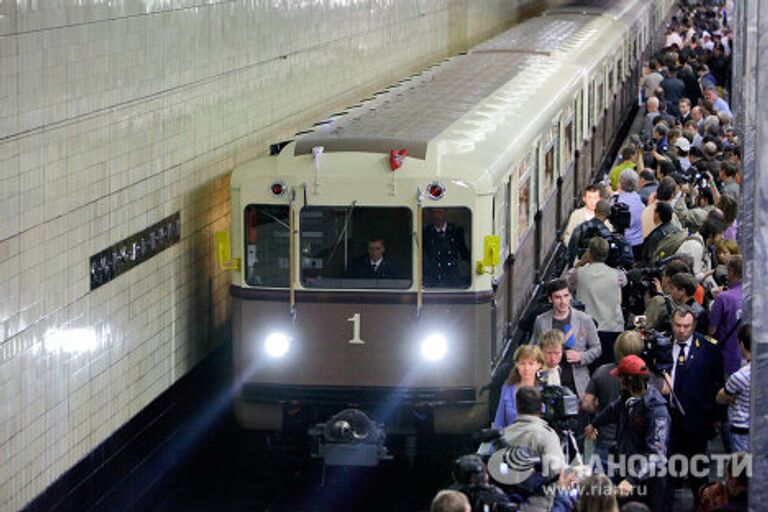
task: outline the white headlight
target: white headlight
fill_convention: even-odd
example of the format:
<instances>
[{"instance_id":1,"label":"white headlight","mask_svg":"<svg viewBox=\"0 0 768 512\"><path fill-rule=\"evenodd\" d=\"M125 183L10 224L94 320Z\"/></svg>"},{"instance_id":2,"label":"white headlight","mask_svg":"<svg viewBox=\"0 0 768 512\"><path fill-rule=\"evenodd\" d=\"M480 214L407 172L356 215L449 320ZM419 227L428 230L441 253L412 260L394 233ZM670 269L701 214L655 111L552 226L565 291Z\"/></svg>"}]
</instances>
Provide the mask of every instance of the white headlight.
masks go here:
<instances>
[{"instance_id":1,"label":"white headlight","mask_svg":"<svg viewBox=\"0 0 768 512\"><path fill-rule=\"evenodd\" d=\"M265 341L265 350L268 355L274 358L281 358L288 352L290 344L290 338L285 334L277 332L273 332L268 335Z\"/></svg>"},{"instance_id":2,"label":"white headlight","mask_svg":"<svg viewBox=\"0 0 768 512\"><path fill-rule=\"evenodd\" d=\"M431 334L421 343L421 353L424 358L430 361L439 361L445 357L447 350L447 339L441 334Z\"/></svg>"}]
</instances>

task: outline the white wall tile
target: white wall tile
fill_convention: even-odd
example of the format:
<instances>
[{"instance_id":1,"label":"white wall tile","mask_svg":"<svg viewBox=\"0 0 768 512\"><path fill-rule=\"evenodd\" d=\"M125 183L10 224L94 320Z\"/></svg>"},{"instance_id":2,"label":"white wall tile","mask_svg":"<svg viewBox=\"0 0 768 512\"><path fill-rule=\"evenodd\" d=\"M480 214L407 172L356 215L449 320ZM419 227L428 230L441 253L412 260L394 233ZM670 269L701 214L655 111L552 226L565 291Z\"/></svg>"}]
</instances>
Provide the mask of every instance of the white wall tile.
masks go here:
<instances>
[{"instance_id":1,"label":"white wall tile","mask_svg":"<svg viewBox=\"0 0 768 512\"><path fill-rule=\"evenodd\" d=\"M226 321L226 276L216 269L211 252L211 232L229 225L227 175L236 164L264 154L269 144L484 35L500 29L514 14L516 2L501 0L421 0L417 2L267 2L202 0L144 1L58 0L0 1L0 245L0 461L0 510L19 509L199 362L210 348L204 333ZM93 292L89 288L89 256L177 211L181 211L183 239L177 245ZM465 25L459 33L450 24L448 8L464 9ZM216 304L209 319L207 279L214 281Z\"/></svg>"}]
</instances>

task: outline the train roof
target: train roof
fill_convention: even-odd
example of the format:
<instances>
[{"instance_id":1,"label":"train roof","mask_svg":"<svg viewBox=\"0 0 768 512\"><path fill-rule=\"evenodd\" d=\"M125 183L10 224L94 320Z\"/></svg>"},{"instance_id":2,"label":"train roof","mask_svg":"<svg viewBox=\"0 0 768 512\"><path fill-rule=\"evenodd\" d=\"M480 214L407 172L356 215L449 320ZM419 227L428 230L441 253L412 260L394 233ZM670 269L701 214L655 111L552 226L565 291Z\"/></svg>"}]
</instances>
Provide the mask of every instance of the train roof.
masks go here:
<instances>
[{"instance_id":1,"label":"train roof","mask_svg":"<svg viewBox=\"0 0 768 512\"><path fill-rule=\"evenodd\" d=\"M625 17L618 19L601 11L592 13L548 11L546 15L530 19L472 49L469 53L447 59L318 124L310 131L298 135L294 143L281 153L279 160L312 154L313 147L322 146L325 153L389 154L389 150L407 148L409 157L424 161L419 173L460 177L474 183L478 193L486 193L495 186L497 171L525 156L540 135L548 130L556 115L569 105L597 65L623 41L631 20ZM615 0L600 3L613 5L611 12L627 13L635 9L650 8L641 0Z\"/></svg>"},{"instance_id":2,"label":"train roof","mask_svg":"<svg viewBox=\"0 0 768 512\"><path fill-rule=\"evenodd\" d=\"M470 53L449 59L411 78L340 115L332 117L311 131L298 137L294 149L294 155L311 154L313 147L322 146L325 152L355 151L387 154L392 149L407 148L411 157L425 159L429 145L453 124L472 112L478 104L521 74L539 72L543 57L558 51L568 51L588 44L595 31L584 32L579 38L579 32L596 19L596 15L566 14L533 18L472 49Z\"/></svg>"},{"instance_id":3,"label":"train roof","mask_svg":"<svg viewBox=\"0 0 768 512\"><path fill-rule=\"evenodd\" d=\"M573 43L573 37L586 25L595 19L595 15L575 14L566 13L556 16L534 18L487 41L473 48L471 54L499 51L533 53L550 53L563 50Z\"/></svg>"},{"instance_id":4,"label":"train roof","mask_svg":"<svg viewBox=\"0 0 768 512\"><path fill-rule=\"evenodd\" d=\"M441 134L452 124L472 110L476 105L512 79L522 70L528 67L529 61L536 56L514 53L499 54L483 54L458 56L403 83L399 86L320 126L312 132L296 139L295 155L310 154L314 146L323 146L325 152L352 151L387 153L392 149L407 148L411 157L425 159L428 143Z\"/></svg>"}]
</instances>

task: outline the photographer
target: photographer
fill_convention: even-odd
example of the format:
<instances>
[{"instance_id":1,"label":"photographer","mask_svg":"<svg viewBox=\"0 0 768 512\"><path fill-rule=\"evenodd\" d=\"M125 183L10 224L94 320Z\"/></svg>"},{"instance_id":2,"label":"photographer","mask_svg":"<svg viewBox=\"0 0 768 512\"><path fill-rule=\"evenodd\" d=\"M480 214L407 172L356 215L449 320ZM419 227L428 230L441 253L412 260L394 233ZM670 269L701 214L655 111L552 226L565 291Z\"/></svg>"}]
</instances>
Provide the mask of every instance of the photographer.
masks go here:
<instances>
[{"instance_id":1,"label":"photographer","mask_svg":"<svg viewBox=\"0 0 768 512\"><path fill-rule=\"evenodd\" d=\"M690 273L681 272L672 276L669 280L668 289L670 298L674 306L686 305L691 308L695 318L695 328L697 332L707 332L708 326L708 314L706 309L695 301L694 296L698 287L698 282Z\"/></svg>"},{"instance_id":2,"label":"photographer","mask_svg":"<svg viewBox=\"0 0 768 512\"><path fill-rule=\"evenodd\" d=\"M645 239L643 247L642 261L645 265L650 264L659 243L667 236L673 233L681 231L681 228L673 224L672 221L674 214L672 206L666 202L660 201L656 204L653 219L656 226Z\"/></svg>"},{"instance_id":3,"label":"photographer","mask_svg":"<svg viewBox=\"0 0 768 512\"><path fill-rule=\"evenodd\" d=\"M619 378L620 396L598 414L585 429L585 434L592 439L596 439L599 429L608 424L616 423L617 452L628 459L634 455L644 455L627 470L627 476L616 486L620 496L627 497L635 491L636 497L644 500L654 512L663 511L664 485L664 478L655 475L666 462L668 436L670 431L670 417L665 401L657 389L649 385L650 372L645 363L639 356L630 355L623 358L609 374Z\"/></svg>"},{"instance_id":4,"label":"photographer","mask_svg":"<svg viewBox=\"0 0 768 512\"><path fill-rule=\"evenodd\" d=\"M643 240L641 219L644 206L641 196L637 193L638 179L638 174L632 169L626 169L619 175L619 193L617 197L617 202L626 204L628 206L630 215L630 223L628 227L622 234L632 247L635 260L639 259L641 254Z\"/></svg>"},{"instance_id":5,"label":"photographer","mask_svg":"<svg viewBox=\"0 0 768 512\"><path fill-rule=\"evenodd\" d=\"M568 247L568 260L567 264L570 268L577 259L581 257L587 246L590 238L597 236L607 239L611 237L611 232L607 225L607 220L611 212L610 202L600 199L596 204L593 218L578 225L571 235Z\"/></svg>"},{"instance_id":6,"label":"photographer","mask_svg":"<svg viewBox=\"0 0 768 512\"><path fill-rule=\"evenodd\" d=\"M573 269L569 270L566 276L571 289L575 290L577 298L585 305L585 312L597 322L598 335L602 348L602 361L610 361L613 346L617 336L624 328L624 320L621 306L622 296L622 289L627 283L626 274L621 270L612 268L605 264L609 253L609 243L601 237L593 237L589 242L588 250Z\"/></svg>"},{"instance_id":7,"label":"photographer","mask_svg":"<svg viewBox=\"0 0 768 512\"><path fill-rule=\"evenodd\" d=\"M484 463L478 455L465 455L455 461L452 475L454 483L449 489L461 492L467 496L472 512L510 512L518 510L517 505L511 501L507 494L498 487L490 483Z\"/></svg>"},{"instance_id":8,"label":"photographer","mask_svg":"<svg viewBox=\"0 0 768 512\"><path fill-rule=\"evenodd\" d=\"M653 279L656 286L655 295L649 298L644 314L646 318L646 324L648 328L662 331L669 332L671 315L674 309L674 305L668 294L671 277L679 273L685 273L690 274L690 267L682 261L676 259L668 262L665 266L662 275L661 280Z\"/></svg>"},{"instance_id":9,"label":"photographer","mask_svg":"<svg viewBox=\"0 0 768 512\"><path fill-rule=\"evenodd\" d=\"M713 198L708 186L707 173L700 170L708 168L706 162L698 162L696 166L692 168L695 172L692 176L688 177L679 176L678 193L673 201L674 211L684 228L697 232L701 227L708 214L714 207L712 202Z\"/></svg>"},{"instance_id":10,"label":"photographer","mask_svg":"<svg viewBox=\"0 0 768 512\"><path fill-rule=\"evenodd\" d=\"M544 482L552 482L558 479L563 480L563 471L567 465L561 446L560 438L556 431L541 418L543 404L541 394L535 387L525 386L518 389L515 397L518 416L514 422L503 430L502 438L508 446L525 448L534 457L541 459L541 476ZM502 484L515 484L525 479L514 479L507 470L510 464L505 462L505 467L501 467L504 458L499 456L499 452L506 454L509 450L499 450L490 458L488 468L494 480ZM552 498L542 495L533 495L526 500L527 509L548 510L552 503Z\"/></svg>"},{"instance_id":11,"label":"photographer","mask_svg":"<svg viewBox=\"0 0 768 512\"><path fill-rule=\"evenodd\" d=\"M677 185L673 178L667 176L660 179L659 185L654 196L652 195L649 199L648 205L644 209L641 216L642 232L644 239L648 237L657 224L654 214L657 204L661 202L665 202L672 205L672 200L676 192ZM677 227L682 228L681 224L674 213L670 222Z\"/></svg>"}]
</instances>

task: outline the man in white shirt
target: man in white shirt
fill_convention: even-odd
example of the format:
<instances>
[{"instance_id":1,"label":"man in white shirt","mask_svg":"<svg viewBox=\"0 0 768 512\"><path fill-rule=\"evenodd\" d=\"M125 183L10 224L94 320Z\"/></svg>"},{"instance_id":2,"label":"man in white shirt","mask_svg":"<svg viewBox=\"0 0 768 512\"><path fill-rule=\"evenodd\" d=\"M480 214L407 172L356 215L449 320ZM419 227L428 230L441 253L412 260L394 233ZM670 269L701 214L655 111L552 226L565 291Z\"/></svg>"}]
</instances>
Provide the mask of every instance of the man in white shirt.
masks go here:
<instances>
[{"instance_id":1,"label":"man in white shirt","mask_svg":"<svg viewBox=\"0 0 768 512\"><path fill-rule=\"evenodd\" d=\"M598 187L594 185L590 185L585 188L582 199L584 206L573 211L570 216L562 237L563 243L568 248L571 236L576 227L585 222L594 218L596 205L600 198L600 191Z\"/></svg>"}]
</instances>

